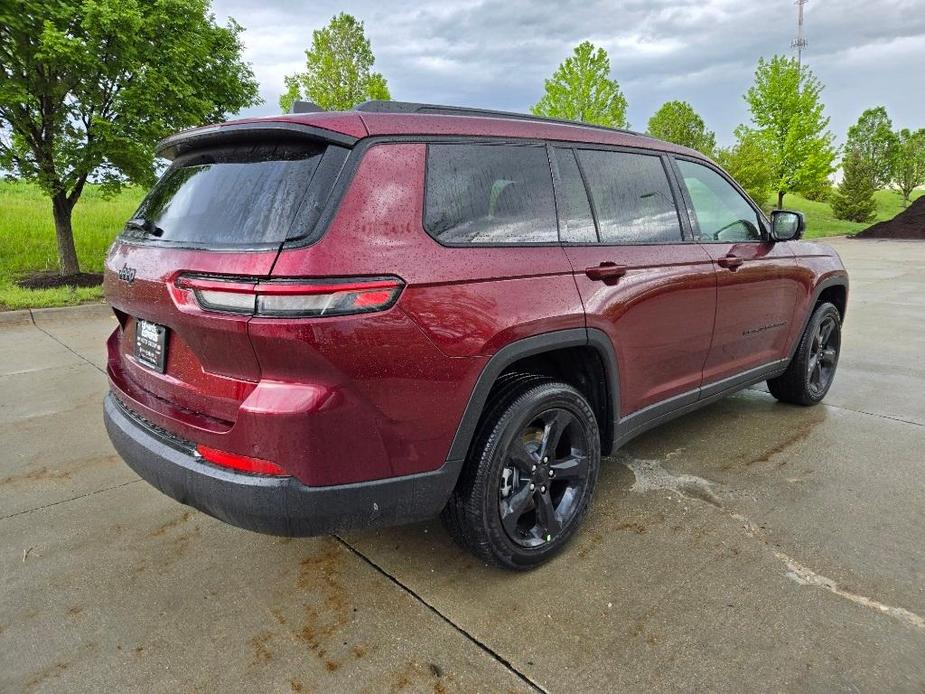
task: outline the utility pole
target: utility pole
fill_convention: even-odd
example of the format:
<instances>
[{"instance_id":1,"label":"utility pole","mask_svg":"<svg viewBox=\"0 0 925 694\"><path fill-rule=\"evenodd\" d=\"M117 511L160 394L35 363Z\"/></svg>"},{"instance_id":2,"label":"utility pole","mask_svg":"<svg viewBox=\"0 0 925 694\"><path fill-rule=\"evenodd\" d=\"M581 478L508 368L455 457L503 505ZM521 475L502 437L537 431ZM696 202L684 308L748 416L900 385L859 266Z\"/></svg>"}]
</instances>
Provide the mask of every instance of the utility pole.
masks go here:
<instances>
[{"instance_id":1,"label":"utility pole","mask_svg":"<svg viewBox=\"0 0 925 694\"><path fill-rule=\"evenodd\" d=\"M809 0L795 0L795 3L798 7L798 33L791 43L791 48L796 48L797 52L798 65L802 67L802 51L807 45L807 41L804 32L804 6Z\"/></svg>"}]
</instances>

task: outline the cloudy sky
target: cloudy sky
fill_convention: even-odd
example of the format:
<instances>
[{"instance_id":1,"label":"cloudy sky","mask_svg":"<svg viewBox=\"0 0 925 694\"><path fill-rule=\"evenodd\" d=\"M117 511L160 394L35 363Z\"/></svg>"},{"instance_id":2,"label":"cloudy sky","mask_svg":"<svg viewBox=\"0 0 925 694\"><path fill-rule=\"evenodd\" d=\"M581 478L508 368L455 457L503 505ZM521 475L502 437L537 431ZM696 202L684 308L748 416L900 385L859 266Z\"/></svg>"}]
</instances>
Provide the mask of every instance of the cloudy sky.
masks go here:
<instances>
[{"instance_id":1,"label":"cloudy sky","mask_svg":"<svg viewBox=\"0 0 925 694\"><path fill-rule=\"evenodd\" d=\"M730 143L734 126L748 118L742 96L751 82L757 57L790 52L790 42L796 31L796 7L791 0L631 0L627 2L578 1L530 2L523 0L422 0L392 4L384 0L351 0L347 2L279 0L212 0L219 22L231 15L245 27L246 56L259 80L264 103L246 114L276 114L284 75L302 69L313 29L323 26L334 14L345 10L363 21L377 59L376 68L386 76L394 99L524 111L542 95L543 81L580 41L587 39L609 51L613 73L628 99L631 127L644 131L649 116L666 100L683 99L692 103L724 145ZM925 0L810 0L804 9L808 46L803 57L825 84L824 98L833 131L841 141L847 128L867 106L886 105L896 127L925 127Z\"/></svg>"}]
</instances>

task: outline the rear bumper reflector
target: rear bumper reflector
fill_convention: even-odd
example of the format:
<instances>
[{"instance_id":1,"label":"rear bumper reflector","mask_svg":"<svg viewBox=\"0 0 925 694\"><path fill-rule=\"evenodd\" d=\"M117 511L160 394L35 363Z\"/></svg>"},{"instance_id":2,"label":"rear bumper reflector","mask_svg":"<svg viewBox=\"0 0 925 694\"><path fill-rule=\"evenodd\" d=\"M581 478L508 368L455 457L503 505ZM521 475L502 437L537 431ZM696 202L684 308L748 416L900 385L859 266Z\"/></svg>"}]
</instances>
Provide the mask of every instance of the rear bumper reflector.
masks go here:
<instances>
[{"instance_id":1,"label":"rear bumper reflector","mask_svg":"<svg viewBox=\"0 0 925 694\"><path fill-rule=\"evenodd\" d=\"M222 451L200 444L196 448L196 452L207 462L223 467L250 474L277 476L289 476L279 465L266 460Z\"/></svg>"}]
</instances>

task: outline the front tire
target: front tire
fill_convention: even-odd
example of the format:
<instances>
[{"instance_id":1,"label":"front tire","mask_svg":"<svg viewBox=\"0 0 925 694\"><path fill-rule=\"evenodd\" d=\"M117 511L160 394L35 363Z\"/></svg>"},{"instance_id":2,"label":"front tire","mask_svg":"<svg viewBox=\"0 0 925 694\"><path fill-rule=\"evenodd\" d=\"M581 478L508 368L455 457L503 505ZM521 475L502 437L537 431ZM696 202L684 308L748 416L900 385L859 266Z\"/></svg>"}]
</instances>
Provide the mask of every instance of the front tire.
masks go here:
<instances>
[{"instance_id":1,"label":"front tire","mask_svg":"<svg viewBox=\"0 0 925 694\"><path fill-rule=\"evenodd\" d=\"M833 381L840 353L841 337L841 317L836 307L830 303L820 303L815 309L806 328L796 352L787 369L781 376L767 381L770 392L779 401L806 406L818 404L826 395Z\"/></svg>"},{"instance_id":2,"label":"front tire","mask_svg":"<svg viewBox=\"0 0 925 694\"><path fill-rule=\"evenodd\" d=\"M546 562L564 548L586 517L600 468L600 436L594 412L585 397L572 386L535 376L516 376L498 387L489 401L458 483L442 515L444 524L455 539L486 562L506 569L527 570Z\"/></svg>"}]
</instances>

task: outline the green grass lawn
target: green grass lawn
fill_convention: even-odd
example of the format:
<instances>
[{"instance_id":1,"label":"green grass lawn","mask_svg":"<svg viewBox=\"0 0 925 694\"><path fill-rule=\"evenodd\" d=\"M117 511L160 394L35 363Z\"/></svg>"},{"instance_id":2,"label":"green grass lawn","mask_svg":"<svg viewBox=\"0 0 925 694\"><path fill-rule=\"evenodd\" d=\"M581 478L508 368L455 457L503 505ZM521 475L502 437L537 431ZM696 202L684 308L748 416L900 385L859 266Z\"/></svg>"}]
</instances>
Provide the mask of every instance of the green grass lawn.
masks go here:
<instances>
[{"instance_id":1,"label":"green grass lawn","mask_svg":"<svg viewBox=\"0 0 925 694\"><path fill-rule=\"evenodd\" d=\"M841 220L834 217L830 205L826 202L817 202L806 199L796 194L787 194L784 199L784 208L805 213L807 227L805 237L810 238L854 234L868 227L871 223L859 223ZM877 207L877 215L875 221L884 221L892 218L903 210L901 195L891 190L881 190L874 194ZM767 201L766 209L772 209L776 204L777 200L775 195ZM915 190L911 196L913 200L925 194L925 190Z\"/></svg>"},{"instance_id":2,"label":"green grass lawn","mask_svg":"<svg viewBox=\"0 0 925 694\"><path fill-rule=\"evenodd\" d=\"M33 272L57 269L57 253L50 202L35 185L0 180L0 309L34 308L66 305L101 299L101 288L26 290L15 286L14 279ZM75 208L73 222L76 244L82 270L90 272L101 271L106 250L127 219L131 217L143 195L142 189L128 188L109 200L103 197L98 187L89 185ZM827 203L810 201L795 194L787 194L784 203L786 208L804 212L807 220L807 238L858 233L868 224L848 222L836 219ZM898 193L884 190L876 193L877 221L889 219L902 210L901 198ZM913 193L913 199L923 195L925 191L920 190ZM776 203L776 198L768 202L769 208Z\"/></svg>"},{"instance_id":3,"label":"green grass lawn","mask_svg":"<svg viewBox=\"0 0 925 694\"><path fill-rule=\"evenodd\" d=\"M16 278L38 271L57 269L57 250L50 201L35 185L16 182L0 181L0 309L32 308L66 305L102 299L101 288L61 288L37 290L22 289L13 284ZM103 197L98 187L88 185L74 210L73 223L76 247L82 271L101 272L106 250L138 205L144 192L137 188L128 188L109 200Z\"/></svg>"}]
</instances>

